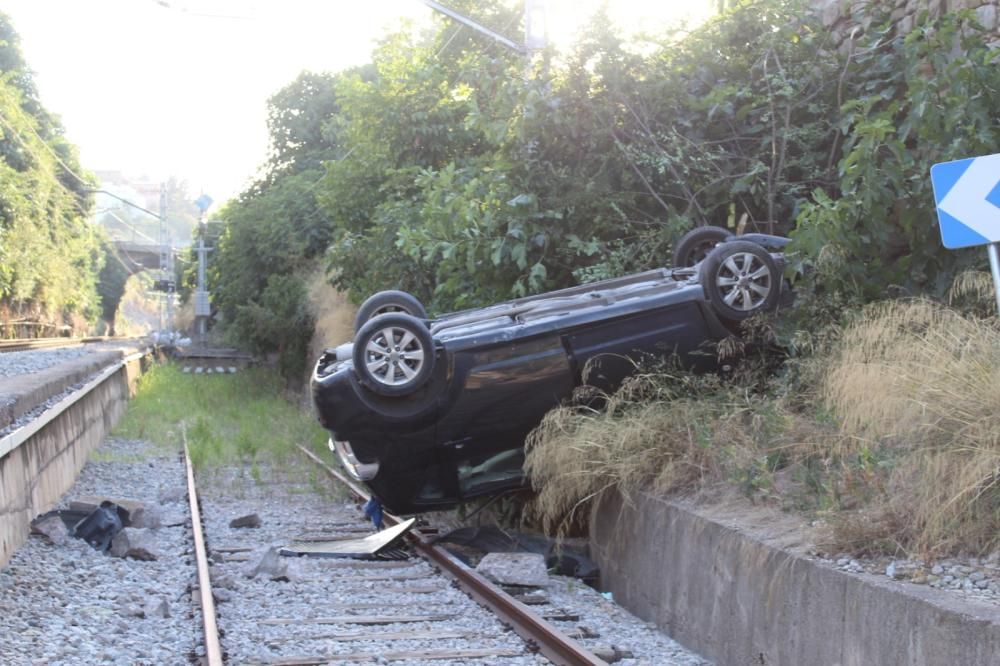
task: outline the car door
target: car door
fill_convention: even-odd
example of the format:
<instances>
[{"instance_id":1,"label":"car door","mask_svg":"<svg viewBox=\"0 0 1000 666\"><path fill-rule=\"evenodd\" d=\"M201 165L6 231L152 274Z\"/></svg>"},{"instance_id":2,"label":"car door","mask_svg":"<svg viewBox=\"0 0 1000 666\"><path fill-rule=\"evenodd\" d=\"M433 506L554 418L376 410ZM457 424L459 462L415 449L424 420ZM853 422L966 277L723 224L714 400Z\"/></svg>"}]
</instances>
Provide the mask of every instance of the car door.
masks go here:
<instances>
[{"instance_id":1,"label":"car door","mask_svg":"<svg viewBox=\"0 0 1000 666\"><path fill-rule=\"evenodd\" d=\"M612 390L621 384L624 378L635 372L637 363L644 354L664 358L676 353L684 356L698 348L710 335L702 310L695 301L686 301L662 307L631 313L621 317L610 318L578 327L566 335L566 343L572 354L581 383L586 383L604 390Z\"/></svg>"}]
</instances>

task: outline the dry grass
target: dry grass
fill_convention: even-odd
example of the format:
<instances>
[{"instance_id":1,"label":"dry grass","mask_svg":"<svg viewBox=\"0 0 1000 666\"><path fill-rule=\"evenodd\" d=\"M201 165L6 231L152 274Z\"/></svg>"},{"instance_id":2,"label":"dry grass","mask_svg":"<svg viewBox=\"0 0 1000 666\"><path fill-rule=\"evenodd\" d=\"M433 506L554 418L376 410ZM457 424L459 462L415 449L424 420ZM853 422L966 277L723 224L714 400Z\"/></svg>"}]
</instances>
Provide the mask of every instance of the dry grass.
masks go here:
<instances>
[{"instance_id":1,"label":"dry grass","mask_svg":"<svg viewBox=\"0 0 1000 666\"><path fill-rule=\"evenodd\" d=\"M846 440L854 449L885 450L888 468L884 497L871 508L896 527L898 540L906 549L930 554L961 549L983 551L1000 546L1000 386L1000 334L994 321L969 317L929 301L891 302L873 309L863 320L846 331L830 357L830 368L820 388L827 406L838 415Z\"/></svg>"},{"instance_id":2,"label":"dry grass","mask_svg":"<svg viewBox=\"0 0 1000 666\"><path fill-rule=\"evenodd\" d=\"M357 308L348 301L345 295L332 287L327 279L325 271L322 267L318 267L305 279L308 286L308 301L311 312L315 314L315 327L309 345L303 386L308 387L314 364L325 349L353 340L353 324ZM312 410L311 397L307 389L301 396L301 407Z\"/></svg>"},{"instance_id":3,"label":"dry grass","mask_svg":"<svg viewBox=\"0 0 1000 666\"><path fill-rule=\"evenodd\" d=\"M577 511L602 490L616 486L626 491L648 488L661 492L692 488L725 475L734 462L752 451L756 453L773 425L763 411L754 409L754 397L726 394L725 400L705 399L720 389L714 380L680 375L645 374L631 378L615 395L601 397L607 403L600 409L589 407L565 407L551 411L529 438L526 468L538 493L532 509L548 529L565 530L578 518Z\"/></svg>"},{"instance_id":4,"label":"dry grass","mask_svg":"<svg viewBox=\"0 0 1000 666\"><path fill-rule=\"evenodd\" d=\"M548 526L564 526L594 494L611 487L667 492L736 484L752 499L765 499L821 517L831 528L827 548L832 551L938 554L957 551L987 552L1000 547L1000 351L1000 334L995 319L980 319L928 301L893 301L870 309L806 361L797 365L763 392L751 390L748 383L668 375L638 377L609 399L606 409L565 408L551 412L530 438L527 469L539 493L533 509Z\"/></svg>"}]
</instances>

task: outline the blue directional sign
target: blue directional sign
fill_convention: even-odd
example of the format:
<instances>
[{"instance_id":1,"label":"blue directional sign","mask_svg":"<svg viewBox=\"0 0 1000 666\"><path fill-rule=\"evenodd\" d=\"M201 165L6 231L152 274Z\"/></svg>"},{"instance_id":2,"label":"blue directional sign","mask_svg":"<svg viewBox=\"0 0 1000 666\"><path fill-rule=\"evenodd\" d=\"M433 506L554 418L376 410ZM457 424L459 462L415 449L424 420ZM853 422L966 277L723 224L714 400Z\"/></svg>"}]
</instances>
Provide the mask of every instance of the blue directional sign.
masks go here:
<instances>
[{"instance_id":1,"label":"blue directional sign","mask_svg":"<svg viewBox=\"0 0 1000 666\"><path fill-rule=\"evenodd\" d=\"M212 198L206 194L202 193L194 202L201 212L204 213L210 207L213 202Z\"/></svg>"},{"instance_id":2,"label":"blue directional sign","mask_svg":"<svg viewBox=\"0 0 1000 666\"><path fill-rule=\"evenodd\" d=\"M936 164L931 167L931 177L936 203L942 242L946 248L952 249L1000 242L1000 154L989 155Z\"/></svg>"}]
</instances>

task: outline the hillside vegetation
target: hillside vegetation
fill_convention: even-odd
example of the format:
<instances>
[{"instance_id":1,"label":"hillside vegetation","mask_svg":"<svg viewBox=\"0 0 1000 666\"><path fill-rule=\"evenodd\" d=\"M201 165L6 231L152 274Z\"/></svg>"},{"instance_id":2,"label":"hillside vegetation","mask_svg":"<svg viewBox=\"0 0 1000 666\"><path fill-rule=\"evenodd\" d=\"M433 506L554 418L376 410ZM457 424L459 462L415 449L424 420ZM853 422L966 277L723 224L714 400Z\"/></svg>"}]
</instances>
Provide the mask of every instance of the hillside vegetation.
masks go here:
<instances>
[{"instance_id":1,"label":"hillside vegetation","mask_svg":"<svg viewBox=\"0 0 1000 666\"><path fill-rule=\"evenodd\" d=\"M798 307L776 322L755 322L747 344L725 343L734 371L725 377L695 377L651 367L597 412L572 406L553 413L533 438L529 465L541 490L540 515L559 524L595 492L610 486L692 489L725 480L750 494L811 512L837 511L832 538L852 549L940 550L997 547L996 449L987 409L949 419L947 368L905 380L914 369L944 362L949 344L975 345L994 334L995 321L967 291L946 310L939 304L959 276L984 265L982 251L946 251L940 244L928 171L935 162L995 152L1000 142L1000 69L973 12L919 17L912 31L900 35L874 2L864 29L838 45L801 0L744 0L699 28L623 40L606 16L596 15L571 53L543 53L532 62L442 18L426 33L405 27L384 37L367 66L331 74L304 74L270 100L272 154L259 181L228 206L212 280L230 334L262 351L279 351L289 377L299 373L312 324L303 281L317 263L326 263L331 282L356 302L378 290L396 288L415 293L433 313L462 308L665 264L678 235L702 224L789 235ZM468 2L454 7L501 32L517 35L521 8L505 1ZM934 396L942 409L895 423L887 415ZM922 297L913 304L866 309L866 303L899 297ZM960 370L995 372L989 356ZM962 339L944 341L943 321ZM777 348L788 360L758 351Z\"/></svg>"},{"instance_id":2,"label":"hillside vegetation","mask_svg":"<svg viewBox=\"0 0 1000 666\"><path fill-rule=\"evenodd\" d=\"M56 326L65 324L83 326L96 319L101 310L97 290L97 276L105 260L101 244L101 235L87 220L90 206L75 147L66 141L59 121L40 103L31 73L21 54L18 38L8 18L0 12L0 323L0 336L12 336L15 322L24 319L49 323L53 327L43 332L50 335Z\"/></svg>"}]
</instances>

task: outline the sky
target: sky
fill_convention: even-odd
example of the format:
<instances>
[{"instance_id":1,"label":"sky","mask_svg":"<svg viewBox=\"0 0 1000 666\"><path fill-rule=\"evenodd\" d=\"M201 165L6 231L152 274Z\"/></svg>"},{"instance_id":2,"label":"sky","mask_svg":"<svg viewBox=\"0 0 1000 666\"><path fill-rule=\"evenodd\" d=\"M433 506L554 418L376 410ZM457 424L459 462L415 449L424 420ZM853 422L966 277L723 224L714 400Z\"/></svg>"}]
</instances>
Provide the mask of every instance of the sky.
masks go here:
<instances>
[{"instance_id":1,"label":"sky","mask_svg":"<svg viewBox=\"0 0 1000 666\"><path fill-rule=\"evenodd\" d=\"M174 177L187 182L193 198L205 192L219 204L242 191L267 156L266 100L304 71L336 71L368 61L376 40L403 20L430 21L433 10L417 0L0 0L0 10L11 18L45 107L61 118L68 139L79 147L82 165L91 171L110 170L155 182ZM685 16L698 18L707 14L709 0L607 0L611 14L625 29L646 28ZM546 22L551 42L567 46L580 25L597 6L600 0L546 0Z\"/></svg>"}]
</instances>

